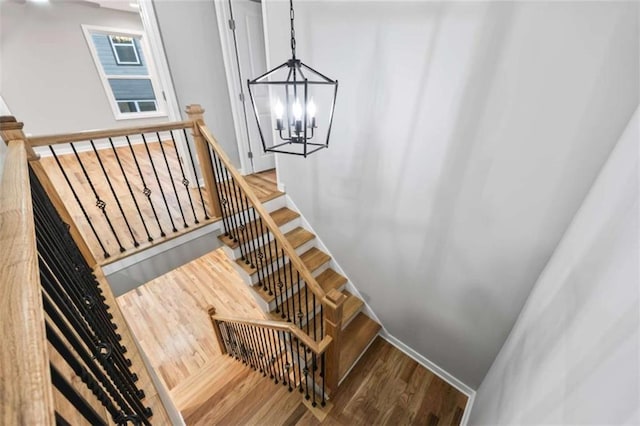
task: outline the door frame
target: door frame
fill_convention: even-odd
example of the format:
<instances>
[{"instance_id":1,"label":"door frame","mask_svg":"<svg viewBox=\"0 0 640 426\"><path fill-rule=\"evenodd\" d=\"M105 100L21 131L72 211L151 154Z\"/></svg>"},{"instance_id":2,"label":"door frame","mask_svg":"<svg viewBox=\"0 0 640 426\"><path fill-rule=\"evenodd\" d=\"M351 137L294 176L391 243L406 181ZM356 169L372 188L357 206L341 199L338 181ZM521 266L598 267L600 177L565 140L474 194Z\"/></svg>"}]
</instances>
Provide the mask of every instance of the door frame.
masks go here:
<instances>
[{"instance_id":1,"label":"door frame","mask_svg":"<svg viewBox=\"0 0 640 426\"><path fill-rule=\"evenodd\" d=\"M182 121L182 116L170 71L158 23L154 5L152 0L138 0L140 16L145 34L148 39L147 44L149 48L155 64L156 71L166 103L167 115L169 121ZM186 176L192 187L196 187L200 184L193 172L194 167L199 167L192 164L186 146L187 141L178 133L176 139L176 146L179 156L183 163Z\"/></svg>"},{"instance_id":2,"label":"door frame","mask_svg":"<svg viewBox=\"0 0 640 426\"><path fill-rule=\"evenodd\" d=\"M239 71L235 58L235 48L230 26L231 13L227 0L214 0L221 45L224 65L233 119L241 166L240 172L244 175L253 173L253 168L249 156L249 138L246 127L244 125L244 114L245 112L243 103L240 99L240 94L243 88L238 80ZM248 96L245 92L245 102L248 102ZM249 120L250 111L247 111L247 120Z\"/></svg>"}]
</instances>

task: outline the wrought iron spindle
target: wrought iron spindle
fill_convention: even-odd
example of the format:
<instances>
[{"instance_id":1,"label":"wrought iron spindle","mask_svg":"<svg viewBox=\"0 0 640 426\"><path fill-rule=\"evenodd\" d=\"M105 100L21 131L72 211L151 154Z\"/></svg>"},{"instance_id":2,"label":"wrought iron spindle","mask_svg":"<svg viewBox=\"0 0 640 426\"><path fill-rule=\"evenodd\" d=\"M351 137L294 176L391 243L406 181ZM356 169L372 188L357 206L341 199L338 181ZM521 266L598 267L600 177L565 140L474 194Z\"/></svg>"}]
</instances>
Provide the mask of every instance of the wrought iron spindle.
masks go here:
<instances>
[{"instance_id":1,"label":"wrought iron spindle","mask_svg":"<svg viewBox=\"0 0 640 426\"><path fill-rule=\"evenodd\" d=\"M275 263L277 271L279 283L278 284L281 296L282 308L282 313L281 317L288 320L290 317L289 309L287 301L288 293L288 287L285 261L284 258L280 259L279 254L279 247L276 239L274 238L274 245L273 249L274 249L275 256L272 255L271 260L275 259Z\"/></svg>"},{"instance_id":2,"label":"wrought iron spindle","mask_svg":"<svg viewBox=\"0 0 640 426\"><path fill-rule=\"evenodd\" d=\"M279 357L280 351L279 346L277 342L277 338L274 337L274 331L270 329L269 331L271 339L273 343L272 360L275 364L277 373L275 383L277 384L279 383L279 379L282 375L282 366L280 362L280 355Z\"/></svg>"},{"instance_id":3,"label":"wrought iron spindle","mask_svg":"<svg viewBox=\"0 0 640 426\"><path fill-rule=\"evenodd\" d=\"M315 407L317 406L316 399L316 387L315 372L317 368L316 363L316 354L314 353L313 352L311 356L312 360L312 369L310 373L311 374L312 386L312 406Z\"/></svg>"},{"instance_id":4,"label":"wrought iron spindle","mask_svg":"<svg viewBox=\"0 0 640 426\"><path fill-rule=\"evenodd\" d=\"M53 384L60 392L76 409L87 421L89 424L96 425L107 425L106 421L98 414L82 395L78 394L71 384L70 384L53 364L50 364L51 379Z\"/></svg>"},{"instance_id":5,"label":"wrought iron spindle","mask_svg":"<svg viewBox=\"0 0 640 426\"><path fill-rule=\"evenodd\" d=\"M288 322L293 322L295 325L295 319L296 311L295 300L296 296L294 292L296 291L294 286L293 271L292 263L289 258L288 267L288 281L290 285L291 291L291 296L286 300L288 300L290 315L288 318ZM285 259L286 255L283 249L281 253L283 259Z\"/></svg>"},{"instance_id":6,"label":"wrought iron spindle","mask_svg":"<svg viewBox=\"0 0 640 426\"><path fill-rule=\"evenodd\" d=\"M309 369L309 364L307 358L307 353L308 349L306 345L302 344L303 348L304 358L305 363L303 371L305 379L305 399L308 400L310 399L309 390L309 374L313 374Z\"/></svg>"},{"instance_id":7,"label":"wrought iron spindle","mask_svg":"<svg viewBox=\"0 0 640 426\"><path fill-rule=\"evenodd\" d=\"M188 196L189 204L191 208L194 219L195 225L200 223L197 217L191 194L189 187L190 183L186 177L184 169L178 150L175 138L172 129L169 132L174 148L176 157L182 177L182 181L181 182L184 187L186 192ZM188 140L186 143L188 144Z\"/></svg>"},{"instance_id":8,"label":"wrought iron spindle","mask_svg":"<svg viewBox=\"0 0 640 426\"><path fill-rule=\"evenodd\" d=\"M184 135L185 141L193 170L193 174L196 180L198 175L195 164L194 157L193 157L189 139L187 135L186 129L182 129ZM201 202L205 220L210 219L207 210L206 206L200 185L196 182Z\"/></svg>"},{"instance_id":9,"label":"wrought iron spindle","mask_svg":"<svg viewBox=\"0 0 640 426\"><path fill-rule=\"evenodd\" d=\"M321 372L322 382L321 405L323 408L326 404L325 385L326 380L325 371L325 354L324 351L321 355Z\"/></svg>"},{"instance_id":10,"label":"wrought iron spindle","mask_svg":"<svg viewBox=\"0 0 640 426\"><path fill-rule=\"evenodd\" d=\"M110 136L108 139L122 175L134 204L145 232L147 236L147 240L152 243L153 239L149 231L145 220L135 196L126 172L125 171L120 159L120 157Z\"/></svg>"},{"instance_id":11,"label":"wrought iron spindle","mask_svg":"<svg viewBox=\"0 0 640 426\"><path fill-rule=\"evenodd\" d=\"M295 383L295 368L293 368L293 355L291 351L291 335L287 332L282 332L282 338L284 345L284 349L285 355L286 365L285 365L288 378L288 390L290 393L293 389L292 384L292 373L293 375L293 380Z\"/></svg>"},{"instance_id":12,"label":"wrought iron spindle","mask_svg":"<svg viewBox=\"0 0 640 426\"><path fill-rule=\"evenodd\" d=\"M254 240L254 236L252 233L252 229L251 218L249 210L250 206L248 200L244 194L241 189L239 189L240 195L240 202L242 209L242 214L244 221L244 230L246 234L246 242L248 246L249 254L247 261L251 268L256 268L257 259L256 258L256 253L257 247Z\"/></svg>"},{"instance_id":13,"label":"wrought iron spindle","mask_svg":"<svg viewBox=\"0 0 640 426\"><path fill-rule=\"evenodd\" d=\"M169 164L159 132L156 132L156 134L161 151L167 170L170 182L174 192L176 200L181 216L183 220L183 224L184 228L188 228L184 212L182 208L182 204L171 172L171 168ZM178 162L180 162L179 159L178 157Z\"/></svg>"},{"instance_id":14,"label":"wrought iron spindle","mask_svg":"<svg viewBox=\"0 0 640 426\"><path fill-rule=\"evenodd\" d=\"M316 298L315 293L312 293L313 319L313 336L314 340L318 341L317 332L317 325L316 304Z\"/></svg>"},{"instance_id":15,"label":"wrought iron spindle","mask_svg":"<svg viewBox=\"0 0 640 426\"><path fill-rule=\"evenodd\" d=\"M244 245L246 254L245 263L246 264L253 266L253 263L251 259L251 243L247 225L248 222L247 217L247 213L244 207L242 193L235 180L232 176L231 180L236 207L236 212L240 225L239 229L242 235L240 244Z\"/></svg>"},{"instance_id":16,"label":"wrought iron spindle","mask_svg":"<svg viewBox=\"0 0 640 426\"><path fill-rule=\"evenodd\" d=\"M124 417L133 416L133 411L125 403L118 408L104 390L101 385L85 367L74 355L70 349L65 345L63 341L47 322L45 326L47 339L80 379L82 380L112 416L115 423L121 423Z\"/></svg>"},{"instance_id":17,"label":"wrought iron spindle","mask_svg":"<svg viewBox=\"0 0 640 426\"><path fill-rule=\"evenodd\" d=\"M296 315L298 319L298 326L302 329L303 326L302 321L304 315L302 311L301 292L301 283L299 271L296 270L297 295L298 299L298 311ZM308 309L306 305L305 306L305 311Z\"/></svg>"},{"instance_id":18,"label":"wrought iron spindle","mask_svg":"<svg viewBox=\"0 0 640 426\"><path fill-rule=\"evenodd\" d=\"M264 247L266 246L265 239L268 244L269 240L268 233L263 232L259 235L261 247L261 263L260 268L265 269L266 278L263 287L265 291L268 289L268 295L275 295L275 286L274 277L272 273L270 267L265 260L262 260L266 258L266 254L264 251ZM258 215L258 220L261 231L265 229L262 220L261 216ZM277 306L276 302L276 312L279 312Z\"/></svg>"},{"instance_id":19,"label":"wrought iron spindle","mask_svg":"<svg viewBox=\"0 0 640 426\"><path fill-rule=\"evenodd\" d=\"M48 146L64 178L72 192L73 196L81 210L83 215L88 223L93 234L101 248L103 252L103 257L106 258L110 257L110 256L96 230L91 219L81 201L66 172L62 166L60 161L52 146Z\"/></svg>"},{"instance_id":20,"label":"wrought iron spindle","mask_svg":"<svg viewBox=\"0 0 640 426\"><path fill-rule=\"evenodd\" d=\"M169 206L160 180L150 151L148 145L145 135L141 133L142 140L148 156L152 170L154 174L159 189L165 206L169 217L173 232L177 232L177 229L173 220L172 214Z\"/></svg>"},{"instance_id":21,"label":"wrought iron spindle","mask_svg":"<svg viewBox=\"0 0 640 426\"><path fill-rule=\"evenodd\" d=\"M209 149L207 150L215 179L217 191L216 192L221 212L223 224L224 235L230 237L232 240L237 241L233 234L231 219L227 213L228 195L226 191L226 187L223 182L222 173L219 165L217 161L217 155Z\"/></svg>"},{"instance_id":22,"label":"wrought iron spindle","mask_svg":"<svg viewBox=\"0 0 640 426\"><path fill-rule=\"evenodd\" d=\"M73 152L80 166L84 176L92 191L96 199L96 205L101 211L116 241L119 247L120 252L124 252L126 250L121 243L119 238L106 211L106 202L102 200L97 192L81 159L80 158L74 145L74 143L70 143Z\"/></svg>"},{"instance_id":23,"label":"wrought iron spindle","mask_svg":"<svg viewBox=\"0 0 640 426\"><path fill-rule=\"evenodd\" d=\"M96 148L93 139L89 141L105 179L121 214L124 220L133 242L134 247L138 247L139 244L131 227L129 221L121 204L119 198L114 189L110 178L105 169L102 159L99 154Z\"/></svg>"},{"instance_id":24,"label":"wrought iron spindle","mask_svg":"<svg viewBox=\"0 0 640 426\"><path fill-rule=\"evenodd\" d=\"M125 136L132 157L136 166L143 188L143 194L147 199L152 211L158 227L160 232L161 237L167 236L163 229L151 197L152 191L147 185L142 171L130 140L129 136Z\"/></svg>"}]
</instances>

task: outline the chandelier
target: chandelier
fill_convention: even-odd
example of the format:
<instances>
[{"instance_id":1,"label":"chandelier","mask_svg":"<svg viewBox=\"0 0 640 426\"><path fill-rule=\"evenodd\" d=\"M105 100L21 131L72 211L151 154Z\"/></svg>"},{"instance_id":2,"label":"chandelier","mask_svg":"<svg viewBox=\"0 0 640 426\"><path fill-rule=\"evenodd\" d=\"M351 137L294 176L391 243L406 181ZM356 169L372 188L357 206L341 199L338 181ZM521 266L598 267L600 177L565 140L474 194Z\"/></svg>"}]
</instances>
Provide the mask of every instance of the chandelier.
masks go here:
<instances>
[{"instance_id":1,"label":"chandelier","mask_svg":"<svg viewBox=\"0 0 640 426\"><path fill-rule=\"evenodd\" d=\"M291 59L253 80L248 80L248 88L264 152L271 152L306 156L328 147L330 133L333 120L338 84L338 80L333 80L305 64L296 57L296 42L295 37L293 0L290 0L291 49L292 55Z\"/></svg>"}]
</instances>

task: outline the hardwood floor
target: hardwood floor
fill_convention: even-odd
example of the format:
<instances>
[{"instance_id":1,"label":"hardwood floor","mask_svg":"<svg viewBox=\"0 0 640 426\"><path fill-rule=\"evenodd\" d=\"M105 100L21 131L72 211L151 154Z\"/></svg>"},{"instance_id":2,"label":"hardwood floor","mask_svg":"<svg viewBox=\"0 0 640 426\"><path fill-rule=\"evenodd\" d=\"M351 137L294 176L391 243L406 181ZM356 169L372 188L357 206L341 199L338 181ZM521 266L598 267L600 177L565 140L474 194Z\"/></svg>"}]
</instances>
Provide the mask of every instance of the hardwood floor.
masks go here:
<instances>
[{"instance_id":1,"label":"hardwood floor","mask_svg":"<svg viewBox=\"0 0 640 426\"><path fill-rule=\"evenodd\" d=\"M313 425L321 423L334 425L389 424L447 425L460 423L467 397L421 366L381 338L377 338L343 383L324 421L320 422L304 405L299 392L288 393L286 386L278 385L219 351L206 308L213 304L220 314L261 319L266 317L256 304L248 286L244 284L229 260L221 250L217 250L118 298L123 313L159 375L165 383L188 425Z\"/></svg>"},{"instance_id":2,"label":"hardwood floor","mask_svg":"<svg viewBox=\"0 0 640 426\"><path fill-rule=\"evenodd\" d=\"M219 218L205 220L206 190L202 188L204 205L197 188L185 188L178 158L172 141L162 141L169 167L167 167L159 142L148 143L151 161L143 144L133 145L133 150L143 175L141 175L128 147L115 148L125 173L123 173L112 149L102 149L97 152L113 187L112 192L94 152L83 152L79 155L91 182L91 186L73 154L58 155L60 163L73 187L90 221L85 216L54 157L44 157L40 160L50 179L64 201L80 232L97 260L102 264L109 263L160 242L198 228ZM271 170L245 177L263 202L281 194L277 189L275 170ZM105 211L109 221L98 207L94 188L100 199L106 203ZM145 185L151 190L150 200L143 193ZM150 164L155 164L157 179ZM104 248L100 244L95 234L99 236ZM121 254L120 245L126 250ZM108 258L104 257L105 252L109 254ZM148 241L150 235L154 242ZM207 211L212 212L208 205Z\"/></svg>"}]
</instances>

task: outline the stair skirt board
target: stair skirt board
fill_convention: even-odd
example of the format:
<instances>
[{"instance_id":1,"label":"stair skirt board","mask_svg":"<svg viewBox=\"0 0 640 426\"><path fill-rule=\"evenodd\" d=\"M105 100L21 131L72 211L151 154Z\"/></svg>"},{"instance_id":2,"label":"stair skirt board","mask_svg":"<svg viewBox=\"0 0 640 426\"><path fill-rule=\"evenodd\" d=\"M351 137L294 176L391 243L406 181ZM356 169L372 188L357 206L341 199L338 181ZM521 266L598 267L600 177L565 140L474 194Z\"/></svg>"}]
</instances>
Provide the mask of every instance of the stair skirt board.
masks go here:
<instances>
[{"instance_id":1,"label":"stair skirt board","mask_svg":"<svg viewBox=\"0 0 640 426\"><path fill-rule=\"evenodd\" d=\"M328 248L323 242L320 236L306 219L302 212L293 201L289 195L285 193L286 205L289 209L296 211L300 214L301 226L308 230L316 235L316 247L331 256L331 266L335 271L348 279L346 290L347 290L362 300L364 303L362 310L366 315L380 324L385 332L387 332L383 324L368 304L366 299L362 295L355 286L349 277L339 264Z\"/></svg>"}]
</instances>

